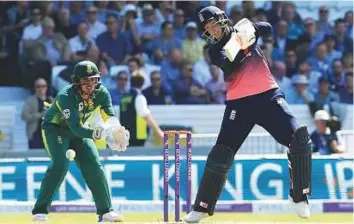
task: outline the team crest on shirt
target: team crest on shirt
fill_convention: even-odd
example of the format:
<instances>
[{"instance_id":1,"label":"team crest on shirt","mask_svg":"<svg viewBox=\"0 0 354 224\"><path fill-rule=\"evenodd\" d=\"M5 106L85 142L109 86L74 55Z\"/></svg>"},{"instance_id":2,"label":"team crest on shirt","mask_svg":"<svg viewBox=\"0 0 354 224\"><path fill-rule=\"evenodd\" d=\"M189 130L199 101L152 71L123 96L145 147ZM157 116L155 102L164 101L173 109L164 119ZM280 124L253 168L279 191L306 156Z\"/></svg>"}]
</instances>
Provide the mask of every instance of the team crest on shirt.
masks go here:
<instances>
[{"instance_id":1,"label":"team crest on shirt","mask_svg":"<svg viewBox=\"0 0 354 224\"><path fill-rule=\"evenodd\" d=\"M64 109L63 112L64 118L67 119L70 117L70 110L68 109Z\"/></svg>"},{"instance_id":2,"label":"team crest on shirt","mask_svg":"<svg viewBox=\"0 0 354 224\"><path fill-rule=\"evenodd\" d=\"M84 106L83 102L80 102L79 104L79 108L78 109L80 113L84 108Z\"/></svg>"}]
</instances>

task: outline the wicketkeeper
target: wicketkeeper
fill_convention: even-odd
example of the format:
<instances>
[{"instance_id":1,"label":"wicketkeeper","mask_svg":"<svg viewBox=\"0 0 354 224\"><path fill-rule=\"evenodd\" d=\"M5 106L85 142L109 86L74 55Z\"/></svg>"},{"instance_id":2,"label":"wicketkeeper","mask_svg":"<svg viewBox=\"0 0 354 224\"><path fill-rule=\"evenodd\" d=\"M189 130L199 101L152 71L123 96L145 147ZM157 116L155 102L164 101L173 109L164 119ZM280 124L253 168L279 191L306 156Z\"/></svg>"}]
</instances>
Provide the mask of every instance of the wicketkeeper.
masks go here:
<instances>
[{"instance_id":1,"label":"wicketkeeper","mask_svg":"<svg viewBox=\"0 0 354 224\"><path fill-rule=\"evenodd\" d=\"M289 199L298 215L303 218L310 217L307 195L311 193L311 155L312 149L311 142L306 125L299 126L294 116L289 109L284 97L271 73L266 59L260 47L256 44L259 37L271 35L272 31L271 24L264 22L253 23L245 18L239 21L234 27L230 26L230 21L226 16L225 12L214 6L210 6L201 10L198 14L200 30L210 45L209 54L212 62L223 70L227 86L226 107L219 135L216 143L209 154L192 212L185 217L186 222L197 222L206 217L213 215L216 203L224 186L229 169L233 164L235 155L250 132L256 124L261 126L265 129L280 143L289 148L288 157L291 182L291 188L289 194Z\"/></svg>"},{"instance_id":2,"label":"wicketkeeper","mask_svg":"<svg viewBox=\"0 0 354 224\"><path fill-rule=\"evenodd\" d=\"M43 118L42 127L42 132L45 148L51 159L51 164L48 168L41 184L39 195L32 212L34 221L46 221L50 206L54 196L58 190L68 170L69 161L66 157L66 151L71 148L76 152L75 161L82 172L82 174L93 196L99 217L99 222L116 222L123 221L123 216L113 211L111 207L111 201L110 194L107 182L94 141L97 140L105 139L112 150L125 151L129 141L129 132L122 127L115 115L112 106L111 97L108 91L104 86L100 84L100 76L99 71L96 65L89 61L83 61L75 65L72 76L73 84L67 86L61 90ZM84 124L98 106L100 108L103 120L105 121L95 127L89 127Z\"/></svg>"}]
</instances>

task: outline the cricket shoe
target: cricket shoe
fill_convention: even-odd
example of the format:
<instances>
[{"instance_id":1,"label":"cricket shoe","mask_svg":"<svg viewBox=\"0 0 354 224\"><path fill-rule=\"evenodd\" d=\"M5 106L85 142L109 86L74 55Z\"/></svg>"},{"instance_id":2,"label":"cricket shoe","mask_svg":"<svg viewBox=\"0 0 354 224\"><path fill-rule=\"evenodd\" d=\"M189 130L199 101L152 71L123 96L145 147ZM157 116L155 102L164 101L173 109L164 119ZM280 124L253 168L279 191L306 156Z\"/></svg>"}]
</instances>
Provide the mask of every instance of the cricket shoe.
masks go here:
<instances>
[{"instance_id":1,"label":"cricket shoe","mask_svg":"<svg viewBox=\"0 0 354 224\"><path fill-rule=\"evenodd\" d=\"M306 196L304 197L306 197L304 201L301 201L297 203L294 202L292 197L289 194L288 198L294 209L298 216L302 218L306 219L310 217L310 213L309 204Z\"/></svg>"},{"instance_id":2,"label":"cricket shoe","mask_svg":"<svg viewBox=\"0 0 354 224\"><path fill-rule=\"evenodd\" d=\"M48 220L48 215L46 214L34 214L32 217L32 221L35 222L47 222Z\"/></svg>"},{"instance_id":3,"label":"cricket shoe","mask_svg":"<svg viewBox=\"0 0 354 224\"><path fill-rule=\"evenodd\" d=\"M199 221L205 218L209 217L209 214L207 213L195 211L191 211L184 219L185 222L190 223L199 223Z\"/></svg>"},{"instance_id":4,"label":"cricket shoe","mask_svg":"<svg viewBox=\"0 0 354 224\"><path fill-rule=\"evenodd\" d=\"M112 211L108 213L106 213L104 214L99 216L98 223L111 222L123 222L124 219L123 215L116 213L118 212Z\"/></svg>"}]
</instances>

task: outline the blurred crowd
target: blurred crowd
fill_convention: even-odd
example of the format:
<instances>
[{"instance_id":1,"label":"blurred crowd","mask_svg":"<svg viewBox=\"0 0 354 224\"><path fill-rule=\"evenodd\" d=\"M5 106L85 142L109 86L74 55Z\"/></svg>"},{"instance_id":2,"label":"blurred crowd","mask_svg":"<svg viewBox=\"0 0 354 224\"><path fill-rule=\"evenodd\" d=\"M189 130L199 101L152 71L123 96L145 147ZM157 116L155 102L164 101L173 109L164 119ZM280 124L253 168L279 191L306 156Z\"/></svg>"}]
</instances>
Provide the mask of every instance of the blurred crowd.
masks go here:
<instances>
[{"instance_id":1,"label":"blurred crowd","mask_svg":"<svg viewBox=\"0 0 354 224\"><path fill-rule=\"evenodd\" d=\"M330 10L325 4L318 9L318 20L311 18L302 18L296 10L296 5L291 2L269 2L268 7L256 8L253 1L245 1L226 10L226 1L183 2L171 1L150 2L146 1L91 1L79 2L75 1L7 2L0 3L0 65L1 85L22 85L32 89L35 80L40 76L47 81L50 93L54 95L56 90L51 89L51 67L58 65L68 65L68 69L59 75L69 81L72 65L81 60L91 60L99 66L103 82L111 92L113 103L118 105L123 94L130 89L130 77L136 73L145 76L144 92L149 104L224 104L226 88L221 70L211 64L207 53L208 47L198 31L197 24L197 12L204 6L213 4L226 11L233 24L246 17L254 21L269 21L273 27L273 35L267 38L260 38L258 42L264 51L273 74L284 92L289 104L312 104L316 110L331 102L353 103L353 11L343 12L343 18L339 18L334 21L329 21ZM117 65L126 65L129 69L110 75L110 68Z\"/></svg>"}]
</instances>

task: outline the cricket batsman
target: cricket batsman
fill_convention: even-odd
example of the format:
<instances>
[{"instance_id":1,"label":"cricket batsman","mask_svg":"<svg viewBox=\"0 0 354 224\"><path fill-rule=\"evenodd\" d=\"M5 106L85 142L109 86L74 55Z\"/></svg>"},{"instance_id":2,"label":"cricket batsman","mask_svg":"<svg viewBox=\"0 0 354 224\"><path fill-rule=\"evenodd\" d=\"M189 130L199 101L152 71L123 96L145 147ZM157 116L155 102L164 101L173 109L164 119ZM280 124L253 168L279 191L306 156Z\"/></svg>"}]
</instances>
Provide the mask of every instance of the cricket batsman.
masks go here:
<instances>
[{"instance_id":1,"label":"cricket batsman","mask_svg":"<svg viewBox=\"0 0 354 224\"><path fill-rule=\"evenodd\" d=\"M230 21L226 16L225 12L214 6L210 6L202 9L198 14L200 29L203 37L211 46L209 53L212 62L223 70L224 78L227 83L226 107L220 131L216 142L209 154L194 205L193 211L184 218L187 223L195 223L206 217L213 215L216 203L224 186L228 172L234 161L234 156L252 129L256 124L261 126L266 130L280 143L289 148L288 154L288 161L291 180L291 188L289 194L289 200L293 206L296 213L303 218L308 218L310 214L307 195L311 193L311 159L312 148L309 134L305 125L298 126L296 119L289 109L284 97L272 75L265 57L260 47L256 44L258 37L272 35L272 26L266 22L253 23L245 18L239 21L234 27L230 26Z\"/></svg>"},{"instance_id":2,"label":"cricket batsman","mask_svg":"<svg viewBox=\"0 0 354 224\"><path fill-rule=\"evenodd\" d=\"M42 132L45 148L51 159L51 164L47 170L41 184L39 195L32 211L33 217L33 221L46 221L51 203L63 180L68 170L69 161L65 154L69 148L75 150L75 162L80 169L85 180L93 196L99 218L98 222L118 222L123 221L123 216L113 211L111 207L111 201L110 194L107 182L94 141L104 139L112 150L125 151L129 141L129 132L122 127L115 115L112 106L111 97L108 91L104 86L100 84L100 76L99 71L96 65L89 61L82 61L75 65L72 76L73 84L64 87L58 94L54 101L46 112L42 124ZM103 121L95 126L89 126L84 124L96 108L100 108Z\"/></svg>"}]
</instances>

